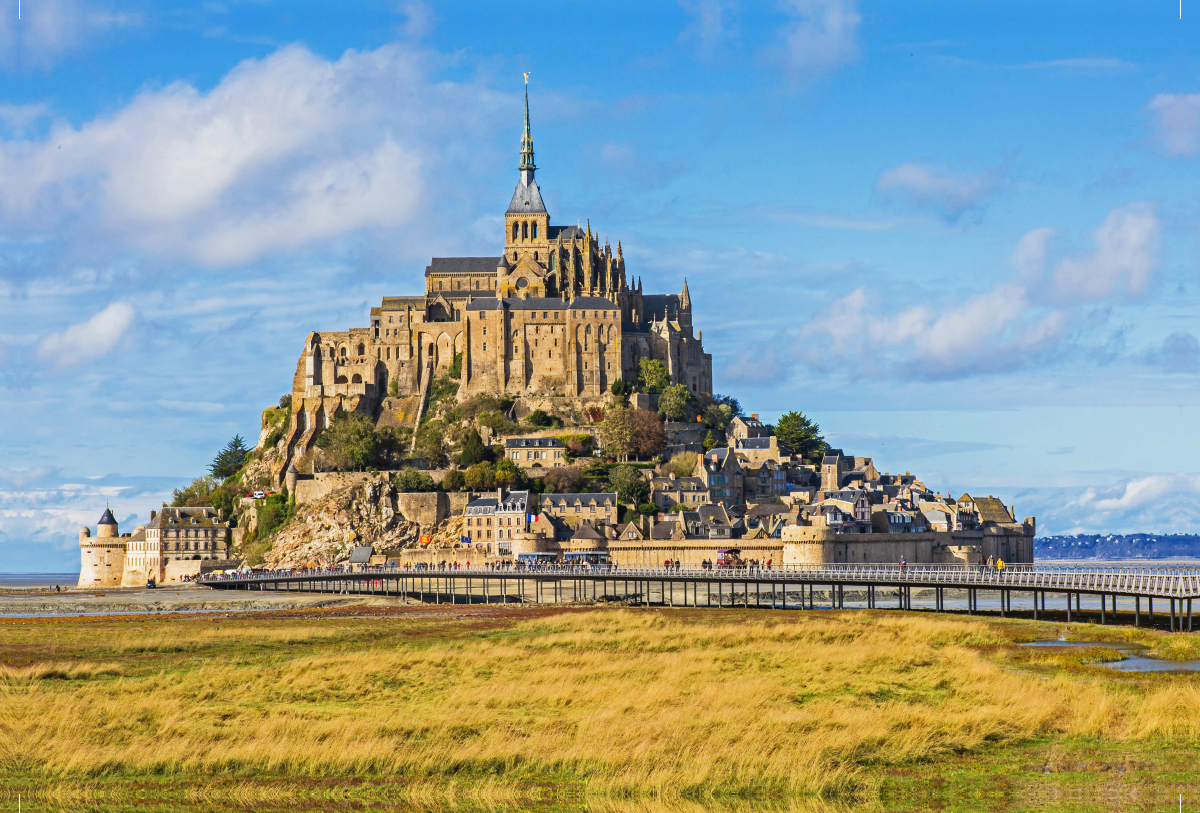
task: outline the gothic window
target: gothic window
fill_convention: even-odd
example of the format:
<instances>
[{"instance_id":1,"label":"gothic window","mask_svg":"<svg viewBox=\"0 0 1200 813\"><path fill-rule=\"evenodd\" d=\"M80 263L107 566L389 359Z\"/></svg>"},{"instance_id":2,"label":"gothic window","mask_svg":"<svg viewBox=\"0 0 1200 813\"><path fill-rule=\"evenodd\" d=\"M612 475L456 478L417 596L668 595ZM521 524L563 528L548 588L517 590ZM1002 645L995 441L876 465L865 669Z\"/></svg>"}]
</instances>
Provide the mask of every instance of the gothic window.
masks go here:
<instances>
[{"instance_id":1,"label":"gothic window","mask_svg":"<svg viewBox=\"0 0 1200 813\"><path fill-rule=\"evenodd\" d=\"M538 225L536 221L532 223L531 235L534 240L538 237ZM536 253L535 258L536 260Z\"/></svg>"},{"instance_id":2,"label":"gothic window","mask_svg":"<svg viewBox=\"0 0 1200 813\"><path fill-rule=\"evenodd\" d=\"M475 282L475 290L478 290L479 288L479 282L477 279Z\"/></svg>"},{"instance_id":3,"label":"gothic window","mask_svg":"<svg viewBox=\"0 0 1200 813\"><path fill-rule=\"evenodd\" d=\"M556 253L552 252L549 256L549 269L552 271L556 270L556 261L557 257Z\"/></svg>"},{"instance_id":4,"label":"gothic window","mask_svg":"<svg viewBox=\"0 0 1200 813\"><path fill-rule=\"evenodd\" d=\"M514 222L512 228L512 239L514 242L518 239L519 233L519 224L516 222Z\"/></svg>"},{"instance_id":5,"label":"gothic window","mask_svg":"<svg viewBox=\"0 0 1200 813\"><path fill-rule=\"evenodd\" d=\"M528 222L522 223L522 238L525 239L529 237L529 226Z\"/></svg>"},{"instance_id":6,"label":"gothic window","mask_svg":"<svg viewBox=\"0 0 1200 813\"><path fill-rule=\"evenodd\" d=\"M440 280L438 283L438 289L440 292L443 288L442 282Z\"/></svg>"},{"instance_id":7,"label":"gothic window","mask_svg":"<svg viewBox=\"0 0 1200 813\"><path fill-rule=\"evenodd\" d=\"M460 280L456 282L456 289L461 291L462 287L461 280Z\"/></svg>"}]
</instances>

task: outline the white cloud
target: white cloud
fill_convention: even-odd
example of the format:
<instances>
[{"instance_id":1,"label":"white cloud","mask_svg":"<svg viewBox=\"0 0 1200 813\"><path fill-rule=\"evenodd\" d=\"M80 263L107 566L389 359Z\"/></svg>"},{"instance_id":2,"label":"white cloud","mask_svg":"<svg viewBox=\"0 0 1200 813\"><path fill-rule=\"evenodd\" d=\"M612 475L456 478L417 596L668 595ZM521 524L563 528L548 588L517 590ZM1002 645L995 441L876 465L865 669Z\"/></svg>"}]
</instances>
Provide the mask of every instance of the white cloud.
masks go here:
<instances>
[{"instance_id":1,"label":"white cloud","mask_svg":"<svg viewBox=\"0 0 1200 813\"><path fill-rule=\"evenodd\" d=\"M75 0L39 0L23 4L20 22L13 13L0 15L0 67L47 69L67 55L92 45L97 39L113 31L140 25L141 17L136 14L114 12Z\"/></svg>"},{"instance_id":2,"label":"white cloud","mask_svg":"<svg viewBox=\"0 0 1200 813\"><path fill-rule=\"evenodd\" d=\"M124 108L76 128L62 123L38 141L10 141L0 145L0 188L6 189L0 224L14 231L72 231L78 240L117 240L119 249L132 247L212 265L235 265L367 228L395 229L435 215L436 207L453 206L453 196L428 197L427 176L445 177L446 162L475 160L459 143L476 140L485 120L512 100L470 84L432 83L425 74L421 52L396 43L368 52L349 51L332 63L299 46L287 47L262 60L246 60L206 94L184 83L140 94Z\"/></svg>"},{"instance_id":3,"label":"white cloud","mask_svg":"<svg viewBox=\"0 0 1200 813\"><path fill-rule=\"evenodd\" d=\"M1158 252L1160 240L1160 224L1152 205L1145 203L1134 203L1112 210L1103 223L1093 234L1094 250L1081 256L1063 258L1058 264L1050 281L1053 295L1058 302L1095 302L1119 295L1137 298L1145 293L1152 275L1158 264Z\"/></svg>"},{"instance_id":4,"label":"white cloud","mask_svg":"<svg viewBox=\"0 0 1200 813\"><path fill-rule=\"evenodd\" d=\"M1152 116L1152 126L1163 150L1171 155L1188 156L1195 154L1200 144L1200 94L1157 94L1147 107Z\"/></svg>"},{"instance_id":5,"label":"white cloud","mask_svg":"<svg viewBox=\"0 0 1200 813\"><path fill-rule=\"evenodd\" d=\"M857 0L786 0L783 11L792 18L782 29L782 46L769 53L787 71L794 81L806 81L856 59L859 53L857 31L861 18L856 10Z\"/></svg>"},{"instance_id":6,"label":"white cloud","mask_svg":"<svg viewBox=\"0 0 1200 813\"><path fill-rule=\"evenodd\" d=\"M98 358L112 350L134 324L136 311L129 302L115 302L85 321L72 325L60 332L48 334L37 343L34 354L63 368Z\"/></svg>"},{"instance_id":7,"label":"white cloud","mask_svg":"<svg viewBox=\"0 0 1200 813\"><path fill-rule=\"evenodd\" d=\"M876 191L884 198L905 203L919 209L929 211L949 223L958 222L964 215L978 207L981 202L996 191L1001 175L996 171L975 175L953 175L920 162L910 162L882 172L876 186Z\"/></svg>"},{"instance_id":8,"label":"white cloud","mask_svg":"<svg viewBox=\"0 0 1200 813\"><path fill-rule=\"evenodd\" d=\"M835 301L800 331L794 353L815 369L828 370L838 367L862 374L882 374L926 379L955 378L1015 369L1056 348L1083 305L1145 293L1158 262L1159 222L1151 205L1136 202L1111 211L1093 235L1094 250L1078 256L1061 258L1050 273L1052 229L1034 229L1022 237L1011 257L1016 272L1013 278L959 301L944 294L910 305L897 305L895 294L882 298L861 287ZM1181 348L1173 346L1167 363L1182 364Z\"/></svg>"},{"instance_id":9,"label":"white cloud","mask_svg":"<svg viewBox=\"0 0 1200 813\"><path fill-rule=\"evenodd\" d=\"M414 39L422 38L432 31L437 21L437 15L429 5L419 0L406 0L398 5L397 11L405 18L405 22L399 27L399 31L403 36Z\"/></svg>"}]
</instances>

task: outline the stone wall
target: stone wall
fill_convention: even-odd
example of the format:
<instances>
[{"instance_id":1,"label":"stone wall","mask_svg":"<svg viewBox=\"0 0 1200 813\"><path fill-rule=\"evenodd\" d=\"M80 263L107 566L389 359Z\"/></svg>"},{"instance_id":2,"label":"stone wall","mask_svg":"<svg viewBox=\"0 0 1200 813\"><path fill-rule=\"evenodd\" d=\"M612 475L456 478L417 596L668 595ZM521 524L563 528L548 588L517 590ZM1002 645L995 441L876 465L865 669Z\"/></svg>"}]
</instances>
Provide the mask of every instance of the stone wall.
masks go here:
<instances>
[{"instance_id":1,"label":"stone wall","mask_svg":"<svg viewBox=\"0 0 1200 813\"><path fill-rule=\"evenodd\" d=\"M318 472L312 475L300 475L297 480L295 497L297 504L302 505L319 501L335 491L351 486L361 485L382 475L386 476L395 472L383 471L381 472ZM427 470L435 483L441 483L450 469Z\"/></svg>"},{"instance_id":2,"label":"stone wall","mask_svg":"<svg viewBox=\"0 0 1200 813\"><path fill-rule=\"evenodd\" d=\"M842 564L895 564L903 556L906 562L912 564L975 564L980 556L1001 558L1010 563L1033 563L1031 527L1012 524L991 526L981 530L890 534L882 533L860 534L837 534L834 529L809 526L786 526L782 532L784 565Z\"/></svg>"}]
</instances>

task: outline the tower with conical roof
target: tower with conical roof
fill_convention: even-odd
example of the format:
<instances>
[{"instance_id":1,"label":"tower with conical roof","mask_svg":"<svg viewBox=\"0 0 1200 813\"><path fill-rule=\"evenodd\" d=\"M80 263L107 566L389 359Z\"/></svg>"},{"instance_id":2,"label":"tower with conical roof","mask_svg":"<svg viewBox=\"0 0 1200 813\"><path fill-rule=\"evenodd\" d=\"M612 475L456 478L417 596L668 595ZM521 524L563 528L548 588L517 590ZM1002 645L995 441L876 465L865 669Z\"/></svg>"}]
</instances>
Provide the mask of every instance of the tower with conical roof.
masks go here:
<instances>
[{"instance_id":1,"label":"tower with conical roof","mask_svg":"<svg viewBox=\"0 0 1200 813\"><path fill-rule=\"evenodd\" d=\"M120 536L117 522L107 506L97 523L97 534L93 538L88 527L82 527L79 532L79 543L81 551L81 567L78 588L99 587L117 587L121 586L127 543L127 539Z\"/></svg>"}]
</instances>

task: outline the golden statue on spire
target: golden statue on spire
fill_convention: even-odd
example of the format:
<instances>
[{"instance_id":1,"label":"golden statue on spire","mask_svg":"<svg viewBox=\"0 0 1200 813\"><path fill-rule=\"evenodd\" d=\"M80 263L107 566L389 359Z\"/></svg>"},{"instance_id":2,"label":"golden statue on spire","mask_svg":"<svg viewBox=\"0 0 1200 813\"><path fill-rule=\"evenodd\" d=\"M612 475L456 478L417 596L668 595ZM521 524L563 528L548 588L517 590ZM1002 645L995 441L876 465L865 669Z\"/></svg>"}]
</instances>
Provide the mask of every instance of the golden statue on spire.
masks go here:
<instances>
[{"instance_id":1,"label":"golden statue on spire","mask_svg":"<svg viewBox=\"0 0 1200 813\"><path fill-rule=\"evenodd\" d=\"M527 84L528 86L528 80L530 73L528 72L524 72L523 74L526 86Z\"/></svg>"}]
</instances>

